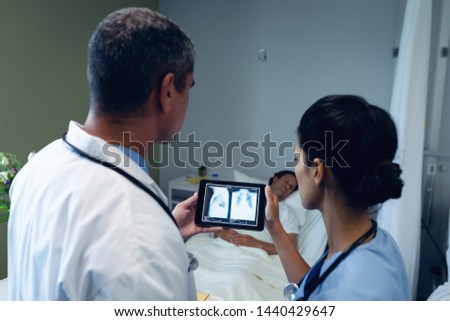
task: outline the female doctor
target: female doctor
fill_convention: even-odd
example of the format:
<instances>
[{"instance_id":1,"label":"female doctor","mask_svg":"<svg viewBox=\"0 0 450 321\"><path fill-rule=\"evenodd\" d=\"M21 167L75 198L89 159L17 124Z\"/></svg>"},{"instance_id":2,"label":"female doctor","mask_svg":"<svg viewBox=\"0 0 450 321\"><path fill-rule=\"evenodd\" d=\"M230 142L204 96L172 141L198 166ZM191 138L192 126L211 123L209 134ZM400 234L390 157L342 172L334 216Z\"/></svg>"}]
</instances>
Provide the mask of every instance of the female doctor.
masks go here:
<instances>
[{"instance_id":1,"label":"female doctor","mask_svg":"<svg viewBox=\"0 0 450 321\"><path fill-rule=\"evenodd\" d=\"M285 288L285 298L294 300L410 300L411 296L402 256L394 239L371 219L370 214L373 207L389 199L401 197L403 182L400 178L401 169L393 160L397 147L397 135L395 125L387 112L380 108L370 104L360 97L345 95L325 96L312 105L303 116L297 129L297 140L295 153L298 161L295 170L303 205L306 209L320 209L324 220L328 238L328 250L311 269L290 242L279 220L278 207L278 200L269 187L266 187L267 204L266 224L279 254L290 284Z\"/></svg>"}]
</instances>

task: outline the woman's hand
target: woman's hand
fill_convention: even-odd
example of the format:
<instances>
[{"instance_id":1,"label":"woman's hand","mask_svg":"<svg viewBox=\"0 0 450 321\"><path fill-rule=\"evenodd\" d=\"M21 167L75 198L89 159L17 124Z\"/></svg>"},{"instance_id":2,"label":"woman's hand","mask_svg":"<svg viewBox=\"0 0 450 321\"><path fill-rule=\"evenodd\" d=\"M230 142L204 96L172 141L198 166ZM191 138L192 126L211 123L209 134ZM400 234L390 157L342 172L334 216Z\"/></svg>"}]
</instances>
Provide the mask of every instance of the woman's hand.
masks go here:
<instances>
[{"instance_id":1,"label":"woman's hand","mask_svg":"<svg viewBox=\"0 0 450 321\"><path fill-rule=\"evenodd\" d=\"M265 193L267 202L266 207L266 226L270 233L271 233L278 229L282 227L279 216L279 206L278 197L273 193L272 192L270 186L267 185L265 188Z\"/></svg>"},{"instance_id":2,"label":"woman's hand","mask_svg":"<svg viewBox=\"0 0 450 321\"><path fill-rule=\"evenodd\" d=\"M184 201L177 204L172 213L176 221L182 236L185 240L194 235L199 233L212 232L218 232L223 229L220 227L200 227L195 225L195 221L196 203L198 198L198 194L194 192L194 195Z\"/></svg>"}]
</instances>

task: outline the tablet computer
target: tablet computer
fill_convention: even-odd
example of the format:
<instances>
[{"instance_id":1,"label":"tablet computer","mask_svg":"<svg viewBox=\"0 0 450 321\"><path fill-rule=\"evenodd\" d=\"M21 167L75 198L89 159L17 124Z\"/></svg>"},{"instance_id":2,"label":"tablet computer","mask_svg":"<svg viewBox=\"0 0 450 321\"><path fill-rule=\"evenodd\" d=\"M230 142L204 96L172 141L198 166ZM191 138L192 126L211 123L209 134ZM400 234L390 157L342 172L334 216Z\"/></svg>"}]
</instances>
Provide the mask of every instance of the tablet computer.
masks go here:
<instances>
[{"instance_id":1,"label":"tablet computer","mask_svg":"<svg viewBox=\"0 0 450 321\"><path fill-rule=\"evenodd\" d=\"M196 211L195 222L197 226L221 226L225 228L230 228L263 231L265 222L265 211L266 201L264 184L249 183L230 181L208 180L201 180L199 187L199 192Z\"/></svg>"}]
</instances>

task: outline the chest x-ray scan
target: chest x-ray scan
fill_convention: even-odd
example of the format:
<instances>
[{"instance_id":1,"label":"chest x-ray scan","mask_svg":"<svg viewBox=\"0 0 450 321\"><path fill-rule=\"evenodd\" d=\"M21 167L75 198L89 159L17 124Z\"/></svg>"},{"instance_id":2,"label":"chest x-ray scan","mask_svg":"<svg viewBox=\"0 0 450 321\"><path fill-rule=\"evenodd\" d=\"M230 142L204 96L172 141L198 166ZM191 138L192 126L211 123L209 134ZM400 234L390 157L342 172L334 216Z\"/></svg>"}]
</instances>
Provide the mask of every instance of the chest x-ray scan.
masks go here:
<instances>
[{"instance_id":1,"label":"chest x-ray scan","mask_svg":"<svg viewBox=\"0 0 450 321\"><path fill-rule=\"evenodd\" d=\"M202 226L210 226L215 225L227 227L262 230L264 223L264 216L265 200L264 189L265 185L233 182L213 181L205 181L200 182L199 196L199 200L197 204L196 224Z\"/></svg>"}]
</instances>

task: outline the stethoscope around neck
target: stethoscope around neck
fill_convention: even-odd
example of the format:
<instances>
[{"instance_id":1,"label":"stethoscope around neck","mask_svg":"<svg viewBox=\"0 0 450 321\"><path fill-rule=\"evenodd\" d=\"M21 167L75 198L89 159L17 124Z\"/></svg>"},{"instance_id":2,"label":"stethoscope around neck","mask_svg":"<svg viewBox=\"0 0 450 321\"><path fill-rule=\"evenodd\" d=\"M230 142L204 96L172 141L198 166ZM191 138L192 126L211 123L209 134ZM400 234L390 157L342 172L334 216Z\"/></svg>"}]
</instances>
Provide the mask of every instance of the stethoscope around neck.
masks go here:
<instances>
[{"instance_id":1,"label":"stethoscope around neck","mask_svg":"<svg viewBox=\"0 0 450 321\"><path fill-rule=\"evenodd\" d=\"M338 258L334 261L322 275L320 275L308 292L302 297L296 299L297 293L302 282L306 282L310 281L304 278L310 274L307 274L298 284L294 283L288 283L283 289L283 296L286 301L292 301L297 300L306 301L312 293L328 276L339 264L342 260L346 258L354 249L368 239L372 234L376 235L377 229L377 224L375 220L371 220L372 224L371 228L366 232L358 239L346 250L340 254ZM315 265L319 264L323 264L326 257L328 255L328 251L321 257ZM311 270L315 267L313 266ZM306 289L306 283L305 286Z\"/></svg>"},{"instance_id":2,"label":"stethoscope around neck","mask_svg":"<svg viewBox=\"0 0 450 321\"><path fill-rule=\"evenodd\" d=\"M164 210L178 228L178 225L169 208L163 201L159 196L141 182L117 166L111 163L93 157L77 147L70 143L67 139L67 133L65 133L61 136L63 141L69 150L70 150L81 157L103 166L108 168L112 170L121 175L152 197ZM198 262L192 253L188 252L188 256L189 262L188 272L193 271L198 268Z\"/></svg>"}]
</instances>

